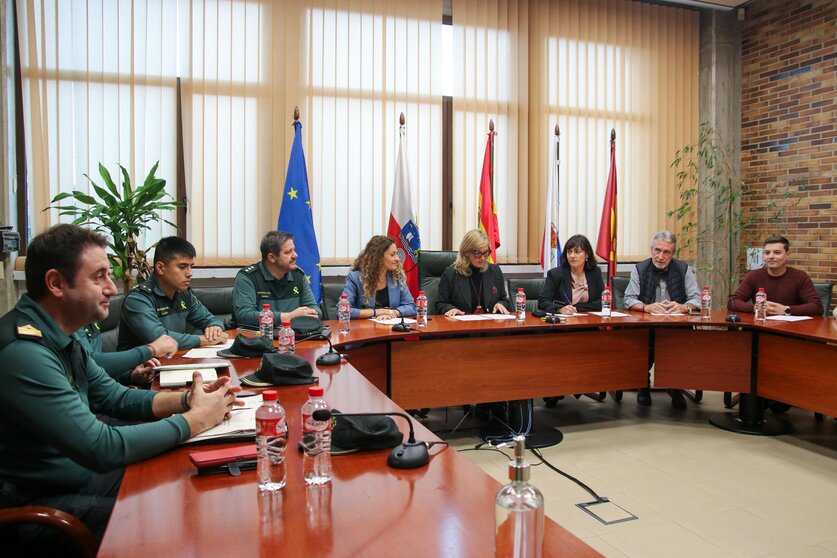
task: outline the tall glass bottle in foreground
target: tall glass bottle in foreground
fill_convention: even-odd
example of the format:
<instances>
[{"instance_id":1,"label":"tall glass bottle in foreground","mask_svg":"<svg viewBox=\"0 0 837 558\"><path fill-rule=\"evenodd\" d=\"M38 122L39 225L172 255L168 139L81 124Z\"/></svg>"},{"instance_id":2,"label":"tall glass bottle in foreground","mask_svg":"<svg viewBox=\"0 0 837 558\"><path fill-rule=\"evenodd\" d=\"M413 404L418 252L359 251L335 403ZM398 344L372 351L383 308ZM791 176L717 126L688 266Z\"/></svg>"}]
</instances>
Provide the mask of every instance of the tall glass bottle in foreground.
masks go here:
<instances>
[{"instance_id":1,"label":"tall glass bottle in foreground","mask_svg":"<svg viewBox=\"0 0 837 558\"><path fill-rule=\"evenodd\" d=\"M495 499L495 557L500 558L540 558L543 554L544 524L544 499L542 493L534 486L529 483L530 465L524 462L525 436L516 436L514 440L515 448L515 460L509 462L509 477L511 482L500 489Z\"/></svg>"}]
</instances>

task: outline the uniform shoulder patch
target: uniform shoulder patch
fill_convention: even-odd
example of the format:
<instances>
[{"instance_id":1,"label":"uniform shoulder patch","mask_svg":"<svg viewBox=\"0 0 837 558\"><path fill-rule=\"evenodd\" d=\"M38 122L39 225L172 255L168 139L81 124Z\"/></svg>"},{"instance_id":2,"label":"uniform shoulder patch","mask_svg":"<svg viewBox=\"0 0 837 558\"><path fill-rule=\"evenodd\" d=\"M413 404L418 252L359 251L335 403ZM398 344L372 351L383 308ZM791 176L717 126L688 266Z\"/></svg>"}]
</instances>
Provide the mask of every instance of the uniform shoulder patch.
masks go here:
<instances>
[{"instance_id":1,"label":"uniform shoulder patch","mask_svg":"<svg viewBox=\"0 0 837 558\"><path fill-rule=\"evenodd\" d=\"M258 264L252 264L242 269L242 273L243 272L247 274L251 274L257 270L258 268Z\"/></svg>"},{"instance_id":2,"label":"uniform shoulder patch","mask_svg":"<svg viewBox=\"0 0 837 558\"><path fill-rule=\"evenodd\" d=\"M17 326L17 335L19 338L42 339L43 335L41 331L31 324L25 324Z\"/></svg>"}]
</instances>

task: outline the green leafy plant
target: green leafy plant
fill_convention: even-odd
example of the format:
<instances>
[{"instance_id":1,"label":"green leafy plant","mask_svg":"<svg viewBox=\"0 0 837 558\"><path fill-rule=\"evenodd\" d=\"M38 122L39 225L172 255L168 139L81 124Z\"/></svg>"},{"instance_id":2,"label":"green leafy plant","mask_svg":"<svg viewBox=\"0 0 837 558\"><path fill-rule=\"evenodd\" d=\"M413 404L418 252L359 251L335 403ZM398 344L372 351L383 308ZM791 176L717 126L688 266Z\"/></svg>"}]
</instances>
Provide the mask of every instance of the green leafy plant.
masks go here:
<instances>
[{"instance_id":1,"label":"green leafy plant","mask_svg":"<svg viewBox=\"0 0 837 558\"><path fill-rule=\"evenodd\" d=\"M681 205L667 213L679 227L678 257L685 253L696 257L695 267L707 282L722 286L713 288L719 300L725 300L737 285L739 277L745 270L745 239L753 239L767 233L770 226L780 222L783 215L791 207L798 205L802 198L800 193L787 190L779 197L771 199L760 206L750 205L742 208L742 200L752 193L751 187L743 180L739 178L734 165L739 156L732 145L722 141L708 123L701 123L698 141L678 150L671 165L676 174L676 187Z\"/></svg>"},{"instance_id":2,"label":"green leafy plant","mask_svg":"<svg viewBox=\"0 0 837 558\"><path fill-rule=\"evenodd\" d=\"M60 216L74 217L73 224L90 226L108 237L109 258L115 279L122 278L125 292L129 291L136 283L137 279L143 280L150 276L152 268L147 259L147 252L151 247L142 248L139 243L144 231L149 230L151 223L163 222L176 227L174 223L163 218L163 212L173 210L184 204L173 199L165 190L166 180L155 176L159 162L152 167L142 184L134 188L127 170L121 164L122 184L117 186L106 167L100 163L99 171L104 187L96 183L89 175L85 174L93 189L95 197L79 190L60 193L51 200L51 205L44 210L57 209ZM75 205L58 204L66 200L73 200Z\"/></svg>"}]
</instances>

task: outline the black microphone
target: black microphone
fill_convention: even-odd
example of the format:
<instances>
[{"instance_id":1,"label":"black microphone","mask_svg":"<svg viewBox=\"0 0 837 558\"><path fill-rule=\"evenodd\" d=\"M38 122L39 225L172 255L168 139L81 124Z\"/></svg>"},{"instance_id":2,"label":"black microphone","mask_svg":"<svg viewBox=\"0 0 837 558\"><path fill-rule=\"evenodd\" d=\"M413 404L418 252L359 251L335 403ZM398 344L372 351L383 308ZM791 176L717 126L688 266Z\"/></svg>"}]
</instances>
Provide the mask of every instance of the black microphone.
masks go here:
<instances>
[{"instance_id":1,"label":"black microphone","mask_svg":"<svg viewBox=\"0 0 837 558\"><path fill-rule=\"evenodd\" d=\"M392 330L394 332L407 332L415 330L409 327L409 325L405 323L403 314L401 317L401 322L397 324L393 325Z\"/></svg>"},{"instance_id":2,"label":"black microphone","mask_svg":"<svg viewBox=\"0 0 837 558\"><path fill-rule=\"evenodd\" d=\"M429 460L428 443L416 440L412 421L407 414L398 412L358 413L345 413L323 409L312 412L312 418L317 421L327 421L333 416L398 416L406 419L410 427L408 441L395 447L388 456L387 463L390 467L401 469L409 469L421 467L427 464Z\"/></svg>"},{"instance_id":3,"label":"black microphone","mask_svg":"<svg viewBox=\"0 0 837 558\"><path fill-rule=\"evenodd\" d=\"M313 340L318 339L327 341L329 346L329 351L319 356L315 361L318 366L333 366L340 365L343 358L348 359L348 355L344 355L337 352L335 350L329 336L322 333L311 337L309 340Z\"/></svg>"},{"instance_id":4,"label":"black microphone","mask_svg":"<svg viewBox=\"0 0 837 558\"><path fill-rule=\"evenodd\" d=\"M731 323L736 323L741 322L741 318L737 315L734 309L733 299L733 295L730 293L728 301L728 307L731 308L730 313L724 320Z\"/></svg>"}]
</instances>

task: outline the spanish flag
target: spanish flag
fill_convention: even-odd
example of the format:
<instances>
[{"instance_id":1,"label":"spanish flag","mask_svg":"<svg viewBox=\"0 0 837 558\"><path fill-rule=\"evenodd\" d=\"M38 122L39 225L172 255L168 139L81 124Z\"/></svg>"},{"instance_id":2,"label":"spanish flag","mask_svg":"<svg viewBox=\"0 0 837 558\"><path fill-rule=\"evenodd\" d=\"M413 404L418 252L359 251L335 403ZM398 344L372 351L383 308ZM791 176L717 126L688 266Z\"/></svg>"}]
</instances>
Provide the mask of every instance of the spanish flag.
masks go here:
<instances>
[{"instance_id":1,"label":"spanish flag","mask_svg":"<svg viewBox=\"0 0 837 558\"><path fill-rule=\"evenodd\" d=\"M489 263L497 263L496 249L501 246L499 231L496 205L493 199L493 178L494 174L493 163L493 149L495 132L493 128L493 122L491 122L485 153L480 183L480 191L478 225L480 230L484 232L489 240L490 255Z\"/></svg>"},{"instance_id":2,"label":"spanish flag","mask_svg":"<svg viewBox=\"0 0 837 558\"><path fill-rule=\"evenodd\" d=\"M611 279L616 274L617 256L617 178L615 158L615 130L612 129L610 144L610 166L596 249L596 254L608 262L608 279L607 284L611 284Z\"/></svg>"}]
</instances>

